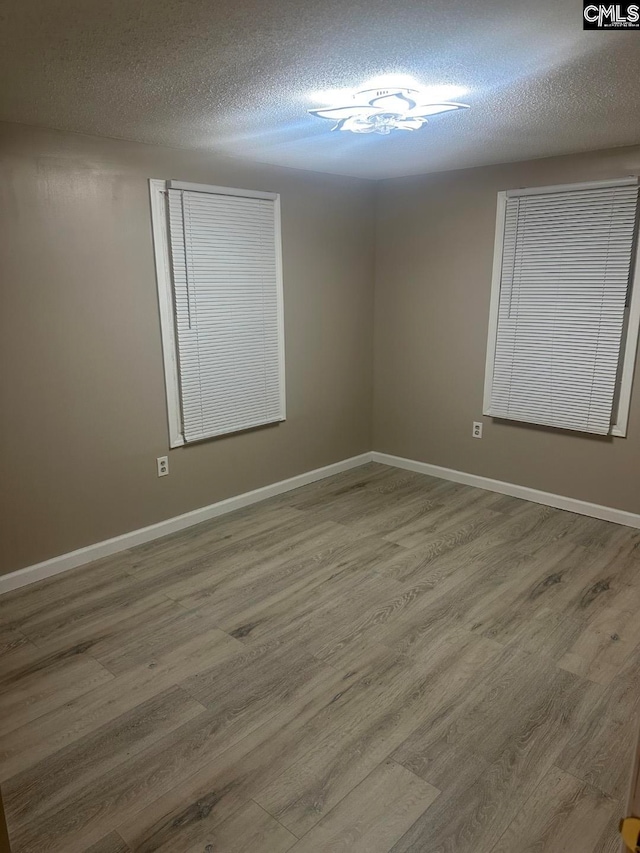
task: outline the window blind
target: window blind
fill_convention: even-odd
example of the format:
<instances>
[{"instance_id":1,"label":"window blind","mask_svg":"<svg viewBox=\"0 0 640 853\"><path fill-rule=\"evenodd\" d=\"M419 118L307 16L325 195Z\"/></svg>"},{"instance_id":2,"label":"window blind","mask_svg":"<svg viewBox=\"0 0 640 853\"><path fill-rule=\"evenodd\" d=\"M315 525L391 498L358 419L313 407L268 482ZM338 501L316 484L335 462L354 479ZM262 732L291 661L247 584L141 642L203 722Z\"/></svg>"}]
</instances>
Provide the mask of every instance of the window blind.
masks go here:
<instances>
[{"instance_id":1,"label":"window blind","mask_svg":"<svg viewBox=\"0 0 640 853\"><path fill-rule=\"evenodd\" d=\"M190 442L284 420L284 398L282 304L277 238L276 198L229 195L169 188L167 192L170 248L182 427L185 441Z\"/></svg>"},{"instance_id":2,"label":"window blind","mask_svg":"<svg viewBox=\"0 0 640 853\"><path fill-rule=\"evenodd\" d=\"M499 272L498 310L488 347L494 348L485 415L600 434L611 431L631 271L638 199L638 183L629 181L536 191L507 193L503 209L503 234Z\"/></svg>"}]
</instances>

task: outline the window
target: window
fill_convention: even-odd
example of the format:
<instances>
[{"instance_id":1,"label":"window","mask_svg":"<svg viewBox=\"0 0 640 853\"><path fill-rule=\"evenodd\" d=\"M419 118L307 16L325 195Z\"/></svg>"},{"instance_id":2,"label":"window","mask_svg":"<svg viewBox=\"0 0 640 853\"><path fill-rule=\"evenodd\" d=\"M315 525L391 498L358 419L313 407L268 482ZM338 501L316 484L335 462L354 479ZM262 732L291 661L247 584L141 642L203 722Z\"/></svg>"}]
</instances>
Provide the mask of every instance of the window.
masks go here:
<instances>
[{"instance_id":1,"label":"window","mask_svg":"<svg viewBox=\"0 0 640 853\"><path fill-rule=\"evenodd\" d=\"M283 303L280 238L279 195L172 181L150 180L150 191L167 394L170 447L285 420Z\"/></svg>"},{"instance_id":2,"label":"window","mask_svg":"<svg viewBox=\"0 0 640 853\"><path fill-rule=\"evenodd\" d=\"M632 179L510 191L499 193L485 386L484 415L598 434L626 435L627 423L640 316L640 299L632 285L637 218L638 180Z\"/></svg>"}]
</instances>

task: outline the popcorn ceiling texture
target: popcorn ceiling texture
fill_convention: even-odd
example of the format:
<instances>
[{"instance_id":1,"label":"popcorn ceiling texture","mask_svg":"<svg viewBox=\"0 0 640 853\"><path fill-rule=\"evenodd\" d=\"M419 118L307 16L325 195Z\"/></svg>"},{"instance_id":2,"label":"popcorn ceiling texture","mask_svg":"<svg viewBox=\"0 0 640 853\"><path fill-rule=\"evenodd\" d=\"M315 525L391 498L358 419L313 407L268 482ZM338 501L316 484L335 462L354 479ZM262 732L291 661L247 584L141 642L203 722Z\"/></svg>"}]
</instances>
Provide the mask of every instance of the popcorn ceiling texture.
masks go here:
<instances>
[{"instance_id":1,"label":"popcorn ceiling texture","mask_svg":"<svg viewBox=\"0 0 640 853\"><path fill-rule=\"evenodd\" d=\"M0 120L209 151L280 165L375 179L632 144L640 140L640 32L582 32L581 5L573 0L482 0L306 0L109 0L108 4L83 0L6 0L0 31ZM313 91L358 86L384 71L410 74L426 85L451 84L469 87L470 110L433 118L423 130L376 137L330 132L330 123L307 115L308 108L326 105L309 97Z\"/></svg>"}]
</instances>

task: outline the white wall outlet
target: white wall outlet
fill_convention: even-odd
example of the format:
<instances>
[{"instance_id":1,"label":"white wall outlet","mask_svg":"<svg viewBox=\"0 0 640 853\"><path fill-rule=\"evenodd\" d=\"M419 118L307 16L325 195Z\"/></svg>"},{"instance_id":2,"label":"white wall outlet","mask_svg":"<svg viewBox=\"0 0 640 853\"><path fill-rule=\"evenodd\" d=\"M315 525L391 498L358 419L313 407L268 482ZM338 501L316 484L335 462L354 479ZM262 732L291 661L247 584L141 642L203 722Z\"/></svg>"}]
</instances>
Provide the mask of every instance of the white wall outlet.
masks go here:
<instances>
[{"instance_id":1,"label":"white wall outlet","mask_svg":"<svg viewBox=\"0 0 640 853\"><path fill-rule=\"evenodd\" d=\"M473 438L481 439L483 430L483 422L473 422L472 433Z\"/></svg>"},{"instance_id":2,"label":"white wall outlet","mask_svg":"<svg viewBox=\"0 0 640 853\"><path fill-rule=\"evenodd\" d=\"M157 457L157 473L158 477L162 477L168 475L169 471L168 460L168 456L163 456L161 457Z\"/></svg>"}]
</instances>

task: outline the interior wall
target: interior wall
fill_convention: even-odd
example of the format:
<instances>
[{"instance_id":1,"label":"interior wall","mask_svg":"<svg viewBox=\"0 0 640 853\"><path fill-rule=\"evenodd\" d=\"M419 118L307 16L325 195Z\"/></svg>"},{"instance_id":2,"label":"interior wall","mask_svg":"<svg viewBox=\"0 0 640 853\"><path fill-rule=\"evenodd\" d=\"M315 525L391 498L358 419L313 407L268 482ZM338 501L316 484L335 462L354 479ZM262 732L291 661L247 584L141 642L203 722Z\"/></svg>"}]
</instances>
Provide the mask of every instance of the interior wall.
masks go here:
<instances>
[{"instance_id":1,"label":"interior wall","mask_svg":"<svg viewBox=\"0 0 640 853\"><path fill-rule=\"evenodd\" d=\"M0 570L1 574L372 449L640 513L636 470L640 454L640 394L634 392L627 439L600 438L484 418L481 414L497 191L508 188L617 177L640 172L640 147L385 181L378 183L266 166L195 152L0 123L0 284L0 420ZM287 376L287 422L169 451L147 178L172 178L280 192L282 200ZM169 454L170 476L157 478L154 459ZM484 439L471 439L472 420L484 421ZM375 317L372 303L375 256Z\"/></svg>"},{"instance_id":2,"label":"interior wall","mask_svg":"<svg viewBox=\"0 0 640 853\"><path fill-rule=\"evenodd\" d=\"M0 513L0 573L4 573L369 450L371 445L374 218L374 186L367 181L257 165L193 152L6 124L0 126L0 272L2 295L0 339L0 479L3 504ZM178 179L281 193L287 384L287 422L169 451L163 371L147 181L149 177ZM170 476L157 478L156 456L169 454Z\"/></svg>"},{"instance_id":3,"label":"interior wall","mask_svg":"<svg viewBox=\"0 0 640 853\"><path fill-rule=\"evenodd\" d=\"M640 514L640 395L637 370L627 438L599 437L492 419L482 415L483 389L491 284L497 193L506 189L622 177L640 174L640 145L592 153L383 181L378 185L377 214L374 361L374 446L375 450L630 511ZM483 439L472 439L472 421L484 422Z\"/></svg>"}]
</instances>

